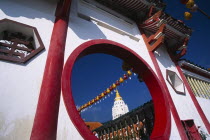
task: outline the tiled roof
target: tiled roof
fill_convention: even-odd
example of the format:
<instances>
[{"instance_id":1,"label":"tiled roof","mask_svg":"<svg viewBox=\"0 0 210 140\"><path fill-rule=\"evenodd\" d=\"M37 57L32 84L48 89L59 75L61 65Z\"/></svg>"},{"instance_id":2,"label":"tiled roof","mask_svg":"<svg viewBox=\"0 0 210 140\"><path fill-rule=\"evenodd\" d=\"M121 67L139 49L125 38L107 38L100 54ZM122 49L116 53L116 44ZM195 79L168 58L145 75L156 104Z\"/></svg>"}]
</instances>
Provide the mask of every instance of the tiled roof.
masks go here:
<instances>
[{"instance_id":1,"label":"tiled roof","mask_svg":"<svg viewBox=\"0 0 210 140\"><path fill-rule=\"evenodd\" d=\"M203 67L193 63L193 62L190 61L185 59L181 59L179 62L180 67L187 70L198 74L205 77L210 78L210 70L207 69Z\"/></svg>"},{"instance_id":2,"label":"tiled roof","mask_svg":"<svg viewBox=\"0 0 210 140\"><path fill-rule=\"evenodd\" d=\"M103 125L99 122L85 122L86 125L91 127L90 128L91 131L102 126Z\"/></svg>"},{"instance_id":3,"label":"tiled roof","mask_svg":"<svg viewBox=\"0 0 210 140\"><path fill-rule=\"evenodd\" d=\"M94 0L110 8L111 9L116 11L134 20L138 20L145 16L151 6L154 6L155 10L156 11L163 10L165 8L166 4L161 0Z\"/></svg>"}]
</instances>

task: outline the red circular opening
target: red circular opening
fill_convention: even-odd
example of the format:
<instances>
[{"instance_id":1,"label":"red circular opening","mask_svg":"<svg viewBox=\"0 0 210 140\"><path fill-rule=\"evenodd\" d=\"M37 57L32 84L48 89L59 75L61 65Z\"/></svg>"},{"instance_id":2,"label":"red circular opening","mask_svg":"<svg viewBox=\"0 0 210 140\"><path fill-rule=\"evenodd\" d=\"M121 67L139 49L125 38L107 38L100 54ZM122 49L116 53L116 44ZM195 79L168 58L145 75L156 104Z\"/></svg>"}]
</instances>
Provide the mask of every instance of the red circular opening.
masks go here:
<instances>
[{"instance_id":1,"label":"red circular opening","mask_svg":"<svg viewBox=\"0 0 210 140\"><path fill-rule=\"evenodd\" d=\"M109 54L115 56L124 60L133 66L136 72L141 76L148 88L152 97L153 102L154 106L155 117L153 130L150 138L151 140L156 139L165 140L169 139L171 128L171 118L170 114L169 107L167 103L163 88L161 84L157 77L151 68L137 53L125 46L121 44L109 40L99 39L97 40L93 40L86 42L82 44L73 51L70 55L65 65L62 76L62 89L63 97L68 114L71 120L83 138L87 140L92 140L97 139L86 126L84 122L80 116L76 108L72 94L71 85L71 75L74 64L78 58L82 57L89 54L98 53L102 53Z\"/></svg>"}]
</instances>

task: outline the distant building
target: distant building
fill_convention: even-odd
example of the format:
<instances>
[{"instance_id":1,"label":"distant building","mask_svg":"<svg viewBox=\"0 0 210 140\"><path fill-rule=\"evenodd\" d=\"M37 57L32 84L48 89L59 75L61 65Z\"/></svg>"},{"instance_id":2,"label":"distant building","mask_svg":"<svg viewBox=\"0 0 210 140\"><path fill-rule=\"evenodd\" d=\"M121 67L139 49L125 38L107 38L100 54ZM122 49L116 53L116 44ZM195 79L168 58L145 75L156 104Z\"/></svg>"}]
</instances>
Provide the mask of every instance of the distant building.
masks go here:
<instances>
[{"instance_id":1,"label":"distant building","mask_svg":"<svg viewBox=\"0 0 210 140\"><path fill-rule=\"evenodd\" d=\"M117 89L116 91L116 95L113 107L112 108L112 120L113 120L127 113L128 111L129 113L129 110L127 104L126 105L119 93Z\"/></svg>"},{"instance_id":2,"label":"distant building","mask_svg":"<svg viewBox=\"0 0 210 140\"><path fill-rule=\"evenodd\" d=\"M113 120L103 123L103 125L94 130L98 135L99 133L99 139L102 140L107 138L108 139L132 139L139 140L140 138L143 139L149 139L147 138L151 135L154 124L154 108L152 100L151 100L134 109L127 113L114 120Z\"/></svg>"},{"instance_id":3,"label":"distant building","mask_svg":"<svg viewBox=\"0 0 210 140\"><path fill-rule=\"evenodd\" d=\"M85 122L86 125L91 131L98 128L102 126L103 125L99 122Z\"/></svg>"}]
</instances>

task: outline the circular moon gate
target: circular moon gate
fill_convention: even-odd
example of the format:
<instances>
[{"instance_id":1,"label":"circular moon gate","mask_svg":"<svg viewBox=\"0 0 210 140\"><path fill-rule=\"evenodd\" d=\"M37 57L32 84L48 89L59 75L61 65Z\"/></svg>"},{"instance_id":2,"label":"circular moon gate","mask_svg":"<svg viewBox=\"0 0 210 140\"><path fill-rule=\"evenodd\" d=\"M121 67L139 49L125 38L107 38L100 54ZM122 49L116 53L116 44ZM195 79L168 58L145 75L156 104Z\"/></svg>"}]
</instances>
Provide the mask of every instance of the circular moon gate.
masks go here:
<instances>
[{"instance_id":1,"label":"circular moon gate","mask_svg":"<svg viewBox=\"0 0 210 140\"><path fill-rule=\"evenodd\" d=\"M137 53L125 46L121 44L109 40L99 39L97 40L93 40L86 42L82 44L73 51L66 62L62 75L62 92L65 105L69 116L74 125L85 140L97 140L97 139L86 126L84 122L80 116L76 108L72 94L71 83L72 70L75 63L77 59L89 54L98 53L103 53L115 56L124 60L133 66L136 73L140 75L147 86L153 99L155 117L153 130L150 139L153 140L168 140L170 136L171 126L171 120L170 111L165 95L165 91L162 86L160 82L154 72L151 68Z\"/></svg>"}]
</instances>

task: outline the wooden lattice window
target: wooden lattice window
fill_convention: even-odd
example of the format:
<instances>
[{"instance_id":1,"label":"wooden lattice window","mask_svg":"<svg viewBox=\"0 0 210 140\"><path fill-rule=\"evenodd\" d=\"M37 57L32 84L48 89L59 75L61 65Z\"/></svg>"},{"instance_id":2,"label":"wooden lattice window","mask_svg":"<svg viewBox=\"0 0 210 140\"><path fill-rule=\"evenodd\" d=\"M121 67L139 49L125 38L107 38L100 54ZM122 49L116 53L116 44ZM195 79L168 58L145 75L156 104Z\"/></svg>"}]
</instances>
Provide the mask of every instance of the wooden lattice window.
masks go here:
<instances>
[{"instance_id":1,"label":"wooden lattice window","mask_svg":"<svg viewBox=\"0 0 210 140\"><path fill-rule=\"evenodd\" d=\"M40 52L45 49L41 39L36 28L31 26L30 26L7 19L2 19L4 20L0 20L0 60L3 60L18 63L25 63Z\"/></svg>"}]
</instances>

